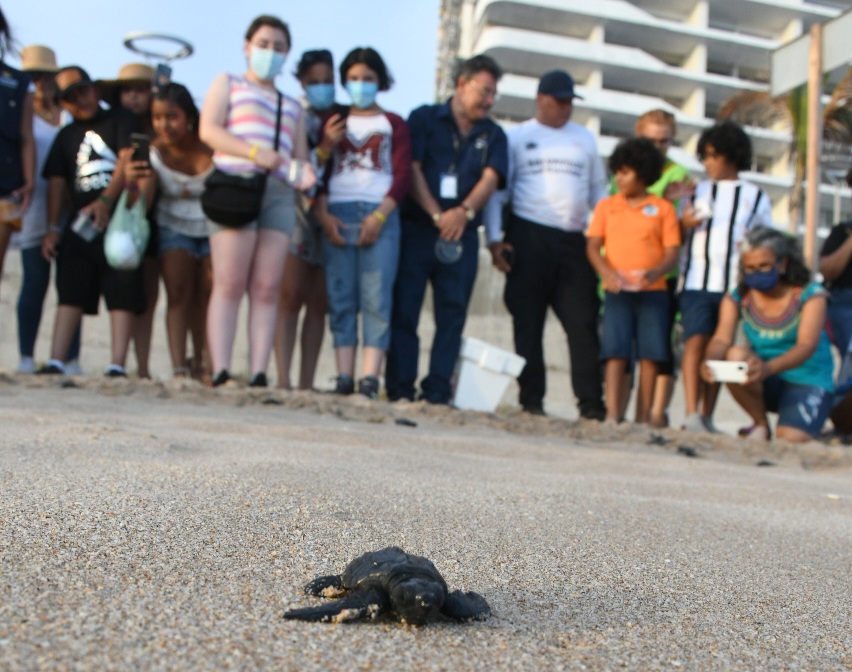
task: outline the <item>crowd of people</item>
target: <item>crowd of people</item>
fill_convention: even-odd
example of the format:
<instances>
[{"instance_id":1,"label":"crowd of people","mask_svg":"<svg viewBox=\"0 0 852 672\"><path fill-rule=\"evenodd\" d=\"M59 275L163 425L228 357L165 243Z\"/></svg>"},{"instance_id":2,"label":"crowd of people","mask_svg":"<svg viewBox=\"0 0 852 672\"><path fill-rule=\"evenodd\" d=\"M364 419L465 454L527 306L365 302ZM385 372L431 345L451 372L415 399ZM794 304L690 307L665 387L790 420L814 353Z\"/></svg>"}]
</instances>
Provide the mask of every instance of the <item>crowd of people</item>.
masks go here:
<instances>
[{"instance_id":1,"label":"crowd of people","mask_svg":"<svg viewBox=\"0 0 852 672\"><path fill-rule=\"evenodd\" d=\"M303 52L293 71L303 91L300 101L275 87L292 44L288 25L275 16L257 16L244 34L245 73L217 75L198 110L191 92L178 82L155 82L153 68L136 62L123 66L115 79L93 80L80 65L59 66L52 48L37 44L22 49L20 70L5 63L12 39L0 13L0 102L4 107L0 177L0 271L7 244L20 250L24 278L17 306L20 373L79 374L83 315L97 313L102 295L110 315L112 352L104 375L124 378L132 344L140 377L148 376L153 319L161 278L165 287L167 340L175 377L193 377L215 387L232 384L232 356L241 302L248 295L249 387L266 387L270 357L275 354L278 387L312 389L327 317L334 344L337 394L380 398L382 375L388 399L451 403L454 372L479 260L478 226L485 225L493 265L506 275L505 292L517 352L527 360L519 379L519 403L528 414L544 414L546 379L542 340L547 311L552 308L567 336L572 385L582 419L623 422L636 368L635 422L666 427L676 368L672 345L678 315L684 344L682 366L687 431L716 432L712 416L721 381L707 360L743 361L743 378L727 381L733 396L754 422L741 432L749 438L770 439L767 412L779 413L775 436L796 442L818 436L836 403L829 335L844 356L852 334L852 226L838 225L825 244L820 269L831 291L812 281L795 240L773 229L769 198L739 174L752 166L752 146L744 130L727 121L704 130L696 147L707 177L695 183L686 169L666 157L677 133L674 116L654 109L637 120L635 137L621 141L609 158L609 182L593 133L571 119L577 94L568 72L550 70L539 79L535 117L504 132L489 116L503 71L491 57L480 54L460 63L450 99L415 109L406 120L380 106L379 96L394 84L389 67L373 47L351 49L336 71L350 104L336 103L334 58L326 48ZM143 199L153 234L137 269L113 268L104 252L104 236L118 203ZM205 200L217 175L248 188L256 203L246 222L215 215ZM59 298L49 358L38 367L34 350L53 261ZM418 383L418 325L427 285L431 285L436 325L426 376ZM301 347L300 371L290 379L295 343Z\"/></svg>"}]
</instances>

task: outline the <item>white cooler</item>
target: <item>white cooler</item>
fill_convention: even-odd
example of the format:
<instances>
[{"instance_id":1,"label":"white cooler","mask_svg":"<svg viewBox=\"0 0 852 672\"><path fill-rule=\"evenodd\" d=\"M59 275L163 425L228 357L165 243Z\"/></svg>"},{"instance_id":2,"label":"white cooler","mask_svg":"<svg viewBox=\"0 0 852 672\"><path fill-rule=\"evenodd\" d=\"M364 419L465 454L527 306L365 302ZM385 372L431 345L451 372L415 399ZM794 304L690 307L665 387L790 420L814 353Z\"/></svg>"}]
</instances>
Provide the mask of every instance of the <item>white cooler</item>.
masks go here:
<instances>
[{"instance_id":1,"label":"white cooler","mask_svg":"<svg viewBox=\"0 0 852 672\"><path fill-rule=\"evenodd\" d=\"M456 408L489 412L495 412L510 382L519 375L525 366L526 360L512 352L501 350L483 341L473 338L463 337L459 358L457 364L458 376L453 403Z\"/></svg>"}]
</instances>

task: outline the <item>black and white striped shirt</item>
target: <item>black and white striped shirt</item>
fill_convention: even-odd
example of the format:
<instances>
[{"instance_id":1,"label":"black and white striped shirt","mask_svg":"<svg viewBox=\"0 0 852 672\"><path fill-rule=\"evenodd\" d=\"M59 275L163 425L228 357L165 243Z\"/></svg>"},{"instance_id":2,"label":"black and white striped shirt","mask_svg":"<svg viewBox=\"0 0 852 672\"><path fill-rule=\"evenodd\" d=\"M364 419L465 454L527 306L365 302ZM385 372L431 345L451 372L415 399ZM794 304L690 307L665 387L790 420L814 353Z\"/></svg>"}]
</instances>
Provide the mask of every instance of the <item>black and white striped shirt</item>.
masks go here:
<instances>
[{"instance_id":1,"label":"black and white striped shirt","mask_svg":"<svg viewBox=\"0 0 852 672\"><path fill-rule=\"evenodd\" d=\"M681 290L701 290L713 292L726 292L735 286L737 281L740 243L748 231L758 226L773 226L770 201L767 195L753 183L739 180L702 181L696 186L694 200L704 199L711 204L713 215L699 226L687 232L681 255Z\"/></svg>"}]
</instances>

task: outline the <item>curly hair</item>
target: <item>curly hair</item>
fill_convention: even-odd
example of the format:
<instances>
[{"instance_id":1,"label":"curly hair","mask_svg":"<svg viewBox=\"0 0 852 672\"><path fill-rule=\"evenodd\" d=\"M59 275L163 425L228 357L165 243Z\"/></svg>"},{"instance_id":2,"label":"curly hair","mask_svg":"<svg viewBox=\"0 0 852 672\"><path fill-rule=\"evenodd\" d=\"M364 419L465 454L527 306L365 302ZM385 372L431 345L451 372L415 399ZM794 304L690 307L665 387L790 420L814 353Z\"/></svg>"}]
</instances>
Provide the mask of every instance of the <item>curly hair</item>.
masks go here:
<instances>
[{"instance_id":1,"label":"curly hair","mask_svg":"<svg viewBox=\"0 0 852 672\"><path fill-rule=\"evenodd\" d=\"M801 246L795 238L785 233L769 227L759 226L749 232L741 243L738 282L738 290L742 295L748 288L744 282L743 258L744 254L758 248L768 249L779 262L787 260L786 270L781 274L780 279L788 285L803 287L811 281L811 273L805 263Z\"/></svg>"},{"instance_id":2,"label":"curly hair","mask_svg":"<svg viewBox=\"0 0 852 672\"><path fill-rule=\"evenodd\" d=\"M617 145L609 159L608 167L613 174L624 167L632 169L636 172L637 177L646 187L654 184L661 177L665 162L665 158L652 141L646 138L632 138L623 140Z\"/></svg>"},{"instance_id":3,"label":"curly hair","mask_svg":"<svg viewBox=\"0 0 852 672\"><path fill-rule=\"evenodd\" d=\"M723 156L739 170L747 170L751 167L752 157L752 145L748 136L741 127L730 121L723 121L704 131L701 135L698 143L697 152L698 157L703 160L710 146L715 153Z\"/></svg>"}]
</instances>

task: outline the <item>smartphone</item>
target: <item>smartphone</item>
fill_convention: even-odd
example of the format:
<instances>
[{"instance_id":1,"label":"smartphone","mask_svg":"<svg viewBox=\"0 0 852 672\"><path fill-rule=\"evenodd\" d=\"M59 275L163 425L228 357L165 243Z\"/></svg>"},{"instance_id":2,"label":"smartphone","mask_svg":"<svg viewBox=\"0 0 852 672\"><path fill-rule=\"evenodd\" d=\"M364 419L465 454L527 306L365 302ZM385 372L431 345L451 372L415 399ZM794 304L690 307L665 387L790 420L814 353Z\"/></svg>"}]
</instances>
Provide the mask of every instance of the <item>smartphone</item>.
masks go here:
<instances>
[{"instance_id":1,"label":"smartphone","mask_svg":"<svg viewBox=\"0 0 852 672\"><path fill-rule=\"evenodd\" d=\"M349 106L336 103L331 107L331 112L329 116L333 116L335 114L340 115L341 119L345 119L348 117L351 107Z\"/></svg>"},{"instance_id":2,"label":"smartphone","mask_svg":"<svg viewBox=\"0 0 852 672\"><path fill-rule=\"evenodd\" d=\"M158 89L170 83L172 71L171 67L164 63L159 63L156 67L152 85L154 89Z\"/></svg>"},{"instance_id":3,"label":"smartphone","mask_svg":"<svg viewBox=\"0 0 852 672\"><path fill-rule=\"evenodd\" d=\"M84 240L91 243L97 236L99 232L94 225L93 218L89 215L82 213L80 213L74 221L72 225L72 230Z\"/></svg>"},{"instance_id":4,"label":"smartphone","mask_svg":"<svg viewBox=\"0 0 852 672\"><path fill-rule=\"evenodd\" d=\"M149 162L149 138L146 134L136 133L131 133L131 146L133 149L132 161L140 161Z\"/></svg>"},{"instance_id":5,"label":"smartphone","mask_svg":"<svg viewBox=\"0 0 852 672\"><path fill-rule=\"evenodd\" d=\"M737 383L741 384L747 382L748 366L746 362L742 361L708 360L705 362L712 371L715 382L723 383Z\"/></svg>"}]
</instances>

